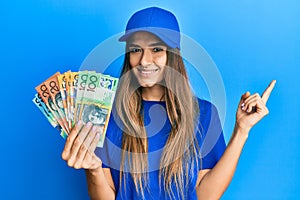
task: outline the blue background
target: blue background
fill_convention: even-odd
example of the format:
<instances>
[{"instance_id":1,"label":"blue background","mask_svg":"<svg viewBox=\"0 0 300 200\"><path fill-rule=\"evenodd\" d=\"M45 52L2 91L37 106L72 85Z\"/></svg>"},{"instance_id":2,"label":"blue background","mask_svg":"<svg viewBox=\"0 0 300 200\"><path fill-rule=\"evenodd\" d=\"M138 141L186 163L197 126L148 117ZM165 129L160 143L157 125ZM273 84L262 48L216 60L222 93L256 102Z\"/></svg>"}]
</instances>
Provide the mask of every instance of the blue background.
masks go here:
<instances>
[{"instance_id":1,"label":"blue background","mask_svg":"<svg viewBox=\"0 0 300 200\"><path fill-rule=\"evenodd\" d=\"M31 101L35 92L34 87L57 71L77 70L88 53L102 41L117 33L122 32L129 17L135 11L148 6L156 5L173 11L179 20L182 31L203 46L215 62L222 76L226 91L226 115L224 129L226 141L230 138L235 118L235 111L241 94L246 91L262 93L264 89L272 79L277 79L277 84L268 102L270 114L254 127L245 146L232 182L222 199L299 199L300 174L297 169L300 164L300 114L299 72L300 16L298 0L289 0L217 1L121 1L117 2L113 1L80 0L33 0L23 1L12 0L1 2L0 15L1 94L1 129L0 199L88 199L84 171L70 169L60 157L65 142L51 126Z\"/></svg>"}]
</instances>

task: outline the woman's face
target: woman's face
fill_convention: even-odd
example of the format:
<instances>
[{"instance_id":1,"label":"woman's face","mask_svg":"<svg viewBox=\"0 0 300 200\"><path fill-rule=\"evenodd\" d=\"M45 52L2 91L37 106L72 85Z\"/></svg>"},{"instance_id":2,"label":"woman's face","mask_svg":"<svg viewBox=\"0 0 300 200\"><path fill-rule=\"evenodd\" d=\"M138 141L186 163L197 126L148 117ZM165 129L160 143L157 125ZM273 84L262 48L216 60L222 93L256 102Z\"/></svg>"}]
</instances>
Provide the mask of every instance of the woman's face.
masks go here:
<instances>
[{"instance_id":1,"label":"woman's face","mask_svg":"<svg viewBox=\"0 0 300 200\"><path fill-rule=\"evenodd\" d=\"M130 64L133 69L133 73L134 73L139 83L143 87L151 87L162 81L164 76L164 68L167 62L167 47L159 38L152 34L147 32L137 32L132 36L128 42L129 58Z\"/></svg>"}]
</instances>

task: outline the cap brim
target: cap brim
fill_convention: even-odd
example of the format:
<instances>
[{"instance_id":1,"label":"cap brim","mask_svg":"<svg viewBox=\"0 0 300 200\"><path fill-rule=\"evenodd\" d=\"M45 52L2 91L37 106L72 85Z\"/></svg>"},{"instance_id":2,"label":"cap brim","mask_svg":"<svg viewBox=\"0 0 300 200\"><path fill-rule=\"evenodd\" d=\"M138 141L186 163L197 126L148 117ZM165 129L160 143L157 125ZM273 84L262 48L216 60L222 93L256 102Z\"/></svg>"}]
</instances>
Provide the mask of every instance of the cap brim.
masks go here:
<instances>
[{"instance_id":1,"label":"cap brim","mask_svg":"<svg viewBox=\"0 0 300 200\"><path fill-rule=\"evenodd\" d=\"M165 44L171 48L176 48L180 49L180 33L176 31L168 29L159 28L155 27L147 27L143 28L133 29L126 31L126 33L119 38L120 43L121 42L124 42L128 40L134 33L142 31L148 32L153 34L162 40ZM179 43L177 42L175 41L179 41Z\"/></svg>"}]
</instances>

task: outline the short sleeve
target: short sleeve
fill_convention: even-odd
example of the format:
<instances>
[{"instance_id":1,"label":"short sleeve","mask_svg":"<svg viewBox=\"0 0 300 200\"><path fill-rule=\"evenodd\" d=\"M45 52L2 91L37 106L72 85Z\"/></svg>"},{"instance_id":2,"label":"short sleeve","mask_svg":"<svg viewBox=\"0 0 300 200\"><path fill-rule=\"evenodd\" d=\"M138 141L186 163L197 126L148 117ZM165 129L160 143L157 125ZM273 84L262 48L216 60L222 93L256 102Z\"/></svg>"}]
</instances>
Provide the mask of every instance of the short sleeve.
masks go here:
<instances>
[{"instance_id":1,"label":"short sleeve","mask_svg":"<svg viewBox=\"0 0 300 200\"><path fill-rule=\"evenodd\" d=\"M201 157L200 165L200 169L212 169L216 164L219 160L223 154L226 148L223 132L218 112L216 108L213 104L209 102L204 100L199 100L200 111L199 130L199 134L197 134L198 143L200 147L200 159Z\"/></svg>"}]
</instances>

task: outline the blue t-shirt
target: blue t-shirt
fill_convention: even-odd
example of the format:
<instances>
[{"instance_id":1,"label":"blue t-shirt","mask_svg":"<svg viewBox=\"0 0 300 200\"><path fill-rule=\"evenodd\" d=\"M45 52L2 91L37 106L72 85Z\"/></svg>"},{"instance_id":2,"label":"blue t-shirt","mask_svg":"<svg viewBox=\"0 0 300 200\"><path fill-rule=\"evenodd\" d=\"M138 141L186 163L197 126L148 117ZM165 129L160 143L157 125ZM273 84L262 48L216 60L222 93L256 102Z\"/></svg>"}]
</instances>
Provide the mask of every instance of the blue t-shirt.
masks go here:
<instances>
[{"instance_id":1,"label":"blue t-shirt","mask_svg":"<svg viewBox=\"0 0 300 200\"><path fill-rule=\"evenodd\" d=\"M185 199L197 199L195 187L199 170L204 169L210 169L214 167L222 155L226 147L219 117L216 107L208 101L198 99L200 110L198 129L196 136L200 149L200 155L194 159L198 159L198 166L194 165L189 172L190 175L188 180L183 181L187 185L184 189L185 195ZM149 170L148 189L143 190L145 199L169 199L167 194L163 188L159 188L159 171L160 157L171 129L171 125L167 115L165 102L153 101L147 101L143 100L142 102L144 117L144 123L148 139L148 172ZM116 199L142 199L140 195L136 190L132 179L129 173L125 173L126 177L126 184L124 184L124 179L122 179L121 188L120 185L120 170L122 138L122 125L119 119L112 112L106 134L106 139L103 148L96 148L95 154L99 156L103 163L103 168L110 168L116 191ZM180 194L173 190L176 199L180 199Z\"/></svg>"}]
</instances>

